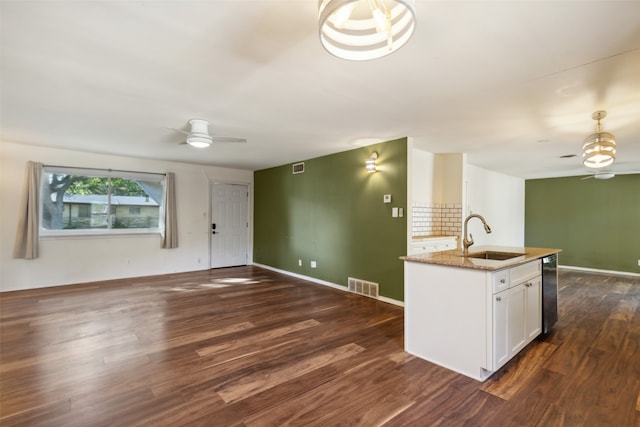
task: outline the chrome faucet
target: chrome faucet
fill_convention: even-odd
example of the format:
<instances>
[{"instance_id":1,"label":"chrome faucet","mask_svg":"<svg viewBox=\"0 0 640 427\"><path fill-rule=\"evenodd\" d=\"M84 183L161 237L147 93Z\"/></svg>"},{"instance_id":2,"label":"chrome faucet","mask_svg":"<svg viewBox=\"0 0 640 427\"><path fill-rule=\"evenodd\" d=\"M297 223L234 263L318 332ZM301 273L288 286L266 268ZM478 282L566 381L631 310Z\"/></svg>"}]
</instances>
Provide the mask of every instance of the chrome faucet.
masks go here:
<instances>
[{"instance_id":1,"label":"chrome faucet","mask_svg":"<svg viewBox=\"0 0 640 427\"><path fill-rule=\"evenodd\" d=\"M471 214L464 220L464 229L463 250L463 254L466 255L468 254L469 247L474 244L474 242L472 234L469 234L469 237L467 237L467 225L469 220L474 217L478 218L482 221L485 230L487 234L492 233L491 227L487 223L484 217L480 215L476 214Z\"/></svg>"}]
</instances>

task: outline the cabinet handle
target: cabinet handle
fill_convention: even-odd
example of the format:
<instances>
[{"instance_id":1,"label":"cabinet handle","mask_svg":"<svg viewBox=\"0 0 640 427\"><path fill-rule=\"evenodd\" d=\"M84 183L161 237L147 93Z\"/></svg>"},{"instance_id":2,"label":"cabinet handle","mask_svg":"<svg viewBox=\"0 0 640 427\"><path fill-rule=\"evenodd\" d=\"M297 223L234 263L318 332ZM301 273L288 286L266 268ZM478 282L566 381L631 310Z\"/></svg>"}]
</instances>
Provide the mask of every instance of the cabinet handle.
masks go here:
<instances>
[{"instance_id":1,"label":"cabinet handle","mask_svg":"<svg viewBox=\"0 0 640 427\"><path fill-rule=\"evenodd\" d=\"M529 282L525 284L525 287L530 287L533 285Z\"/></svg>"},{"instance_id":2,"label":"cabinet handle","mask_svg":"<svg viewBox=\"0 0 640 427\"><path fill-rule=\"evenodd\" d=\"M496 296L496 301L500 302L501 301L501 297L499 295L497 298Z\"/></svg>"},{"instance_id":3,"label":"cabinet handle","mask_svg":"<svg viewBox=\"0 0 640 427\"><path fill-rule=\"evenodd\" d=\"M500 283L504 284L506 281L505 277L504 279L503 277L501 280L500 278Z\"/></svg>"}]
</instances>

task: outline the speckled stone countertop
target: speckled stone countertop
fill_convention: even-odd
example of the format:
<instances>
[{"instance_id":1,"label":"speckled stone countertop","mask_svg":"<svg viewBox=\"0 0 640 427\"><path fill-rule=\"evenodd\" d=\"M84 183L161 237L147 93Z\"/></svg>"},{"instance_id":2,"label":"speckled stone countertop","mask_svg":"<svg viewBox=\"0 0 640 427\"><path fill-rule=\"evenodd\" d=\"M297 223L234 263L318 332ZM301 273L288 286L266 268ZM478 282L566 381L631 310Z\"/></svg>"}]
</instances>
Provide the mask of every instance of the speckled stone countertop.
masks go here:
<instances>
[{"instance_id":1,"label":"speckled stone countertop","mask_svg":"<svg viewBox=\"0 0 640 427\"><path fill-rule=\"evenodd\" d=\"M499 252L518 253L522 255L506 260L492 260L464 257L461 249L412 255L400 257L403 261L432 264L461 268L467 268L492 271L515 266L521 264L553 254L560 253L562 249L521 247L495 246L472 246L469 250L470 255L481 252L490 251Z\"/></svg>"}]
</instances>

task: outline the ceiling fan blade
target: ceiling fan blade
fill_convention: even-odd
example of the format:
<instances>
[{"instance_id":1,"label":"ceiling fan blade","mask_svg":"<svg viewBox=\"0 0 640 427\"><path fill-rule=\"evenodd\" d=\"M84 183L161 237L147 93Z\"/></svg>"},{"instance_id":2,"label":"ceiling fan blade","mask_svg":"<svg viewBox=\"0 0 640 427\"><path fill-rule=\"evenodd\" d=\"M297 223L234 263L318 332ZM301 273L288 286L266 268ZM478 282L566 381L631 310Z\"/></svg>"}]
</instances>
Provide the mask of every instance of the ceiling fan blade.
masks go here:
<instances>
[{"instance_id":1,"label":"ceiling fan blade","mask_svg":"<svg viewBox=\"0 0 640 427\"><path fill-rule=\"evenodd\" d=\"M189 135L189 132L185 131L180 129L167 127L166 129L167 129L181 133L187 135Z\"/></svg>"},{"instance_id":2,"label":"ceiling fan blade","mask_svg":"<svg viewBox=\"0 0 640 427\"><path fill-rule=\"evenodd\" d=\"M231 137L213 136L211 140L215 143L246 143L247 139L243 138Z\"/></svg>"}]
</instances>

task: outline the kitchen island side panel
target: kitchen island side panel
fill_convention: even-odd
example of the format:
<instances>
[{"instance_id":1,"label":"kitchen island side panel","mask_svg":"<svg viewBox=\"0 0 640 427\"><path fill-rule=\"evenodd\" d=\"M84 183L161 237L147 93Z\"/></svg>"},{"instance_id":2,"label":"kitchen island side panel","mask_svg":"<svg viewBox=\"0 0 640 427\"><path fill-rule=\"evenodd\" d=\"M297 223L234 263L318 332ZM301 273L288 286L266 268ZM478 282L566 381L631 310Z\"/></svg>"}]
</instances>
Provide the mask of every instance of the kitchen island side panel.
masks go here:
<instances>
[{"instance_id":1,"label":"kitchen island side panel","mask_svg":"<svg viewBox=\"0 0 640 427\"><path fill-rule=\"evenodd\" d=\"M488 334L487 323L490 300L488 299L489 273L481 270L454 268L438 265L414 262L405 262L405 350L416 356L481 381L486 378L486 372L482 368L489 368L487 345Z\"/></svg>"}]
</instances>

